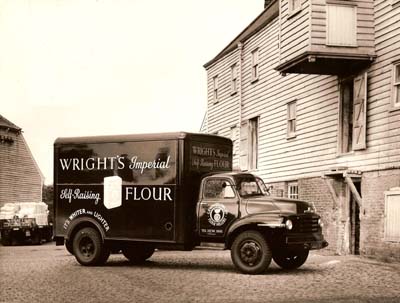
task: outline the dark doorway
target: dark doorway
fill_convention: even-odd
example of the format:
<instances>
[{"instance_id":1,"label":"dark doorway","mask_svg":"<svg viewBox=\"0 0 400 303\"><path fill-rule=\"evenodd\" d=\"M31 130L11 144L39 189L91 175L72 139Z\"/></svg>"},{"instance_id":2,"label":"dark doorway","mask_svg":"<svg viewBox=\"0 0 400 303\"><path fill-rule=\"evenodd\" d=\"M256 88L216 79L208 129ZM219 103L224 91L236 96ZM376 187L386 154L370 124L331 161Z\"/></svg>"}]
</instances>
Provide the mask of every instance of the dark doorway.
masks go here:
<instances>
[{"instance_id":1,"label":"dark doorway","mask_svg":"<svg viewBox=\"0 0 400 303\"><path fill-rule=\"evenodd\" d=\"M359 251L360 245L360 210L359 206L357 202L351 194L350 201L350 253L355 255L359 255L360 253L360 249ZM358 192L361 196L361 183L360 181L356 181L352 180Z\"/></svg>"},{"instance_id":2,"label":"dark doorway","mask_svg":"<svg viewBox=\"0 0 400 303\"><path fill-rule=\"evenodd\" d=\"M340 144L339 153L347 153L352 151L353 147L353 108L354 104L353 79L351 78L342 81L340 85L340 123L339 127L340 131L339 144Z\"/></svg>"}]
</instances>

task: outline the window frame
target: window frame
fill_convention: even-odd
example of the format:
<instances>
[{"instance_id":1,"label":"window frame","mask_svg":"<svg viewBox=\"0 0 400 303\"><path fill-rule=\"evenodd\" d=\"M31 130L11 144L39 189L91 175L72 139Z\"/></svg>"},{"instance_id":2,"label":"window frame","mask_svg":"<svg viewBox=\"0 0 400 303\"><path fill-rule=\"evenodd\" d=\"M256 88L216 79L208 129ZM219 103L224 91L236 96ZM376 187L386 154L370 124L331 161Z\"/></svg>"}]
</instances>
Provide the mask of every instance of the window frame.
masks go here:
<instances>
[{"instance_id":1,"label":"window frame","mask_svg":"<svg viewBox=\"0 0 400 303\"><path fill-rule=\"evenodd\" d=\"M291 182L287 182L287 197L290 199L299 199L299 190L298 181L289 181ZM296 193L291 193L291 188L294 188Z\"/></svg>"},{"instance_id":2,"label":"window frame","mask_svg":"<svg viewBox=\"0 0 400 303\"><path fill-rule=\"evenodd\" d=\"M288 16L289 18L296 14L302 10L302 0L288 0Z\"/></svg>"},{"instance_id":3,"label":"window frame","mask_svg":"<svg viewBox=\"0 0 400 303\"><path fill-rule=\"evenodd\" d=\"M212 78L213 80L213 102L214 104L219 102L219 97L218 93L219 87L219 80L218 75L216 75Z\"/></svg>"},{"instance_id":4,"label":"window frame","mask_svg":"<svg viewBox=\"0 0 400 303\"><path fill-rule=\"evenodd\" d=\"M367 118L368 104L368 72L362 72L360 74L341 79L339 83L339 106L337 143L337 156L340 156L354 153L358 151L367 149L367 130L368 122ZM346 86L351 86L349 103L345 104L345 94L344 94ZM344 105L348 106L348 113L350 113L350 108L352 115L347 120L348 124L344 125L345 119L345 107ZM347 135L347 141L344 141L344 136Z\"/></svg>"},{"instance_id":5,"label":"window frame","mask_svg":"<svg viewBox=\"0 0 400 303\"><path fill-rule=\"evenodd\" d=\"M385 205L384 224L384 242L400 243L400 235L396 238L393 237L393 235L387 235L388 231L387 229L388 223L387 218L388 220L388 212L389 214L388 207L388 197L391 196L399 196L400 198L400 188L398 187L399 188L394 188L388 191L386 191L384 192L385 198ZM394 221L399 222L399 227L400 225L400 220L396 220Z\"/></svg>"},{"instance_id":6,"label":"window frame","mask_svg":"<svg viewBox=\"0 0 400 303\"><path fill-rule=\"evenodd\" d=\"M238 196L235 189L234 188L233 182L229 178L217 177L211 177L204 180L204 182L202 190L202 199L205 200L209 201L209 200L213 201L218 200L229 200L236 199ZM229 183L231 188L234 195L233 197L225 197L221 198L215 197L206 197L206 189L207 183L210 181L218 181L225 182Z\"/></svg>"},{"instance_id":7,"label":"window frame","mask_svg":"<svg viewBox=\"0 0 400 303\"><path fill-rule=\"evenodd\" d=\"M393 62L392 69L391 93L391 109L394 110L400 109L400 96L397 95L400 94L400 61L395 61L397 62ZM397 68L399 71L399 80L398 78L396 82L396 74ZM398 102L396 102L397 100L398 98ZM399 89L396 88L398 87Z\"/></svg>"},{"instance_id":8,"label":"window frame","mask_svg":"<svg viewBox=\"0 0 400 303\"><path fill-rule=\"evenodd\" d=\"M353 120L354 114L353 110L354 104L354 77L348 77L340 81L339 88L339 113L338 138L338 142L337 155L343 155L355 152L354 151L353 148L353 133L352 135L353 129ZM343 122L344 124L344 101L343 96L345 85L351 85L351 95L350 93L351 101L351 107L352 111L351 120L349 124L351 126L351 132L349 130L350 126L347 126L347 134L348 140L346 144L348 147L351 139L351 148L347 148L344 151L344 146L343 133L345 128ZM350 133L352 134L349 136Z\"/></svg>"},{"instance_id":9,"label":"window frame","mask_svg":"<svg viewBox=\"0 0 400 303\"><path fill-rule=\"evenodd\" d=\"M335 2L327 2L326 5L326 42L325 40L326 46L341 47L346 47L351 48L358 47L357 35L358 33L357 29L358 19L357 5L353 3L349 2L350 3L342 2L339 3ZM341 44L334 41L329 41L330 34L329 36L329 34L331 29L329 17L329 7L345 7L353 10L353 15L354 25L353 23L354 29L353 27L355 38L354 36L354 41L351 41L351 43L345 44Z\"/></svg>"},{"instance_id":10,"label":"window frame","mask_svg":"<svg viewBox=\"0 0 400 303\"><path fill-rule=\"evenodd\" d=\"M251 53L251 83L258 81L259 77L259 49L257 46Z\"/></svg>"},{"instance_id":11,"label":"window frame","mask_svg":"<svg viewBox=\"0 0 400 303\"><path fill-rule=\"evenodd\" d=\"M236 149L235 149L237 138L237 133L238 129L237 125L232 125L230 128L230 138L232 141L232 150L233 148L232 155L235 156L236 154Z\"/></svg>"},{"instance_id":12,"label":"window frame","mask_svg":"<svg viewBox=\"0 0 400 303\"><path fill-rule=\"evenodd\" d=\"M248 120L249 126L249 131L248 136L249 140L248 163L248 170L250 171L259 169L258 168L258 160L259 154L258 150L259 146L259 122L260 118L261 117L257 116ZM250 130L255 129L256 134L255 135L255 140L253 141L252 131ZM252 122L253 123L257 126L255 128L251 126Z\"/></svg>"},{"instance_id":13,"label":"window frame","mask_svg":"<svg viewBox=\"0 0 400 303\"><path fill-rule=\"evenodd\" d=\"M233 95L237 93L238 89L238 64L236 63L231 66L231 95Z\"/></svg>"},{"instance_id":14,"label":"window frame","mask_svg":"<svg viewBox=\"0 0 400 303\"><path fill-rule=\"evenodd\" d=\"M287 103L287 139L294 138L296 137L297 127L297 100L294 100ZM291 117L291 106L294 106L294 117ZM294 131L291 131L291 127L292 123L294 126Z\"/></svg>"}]
</instances>

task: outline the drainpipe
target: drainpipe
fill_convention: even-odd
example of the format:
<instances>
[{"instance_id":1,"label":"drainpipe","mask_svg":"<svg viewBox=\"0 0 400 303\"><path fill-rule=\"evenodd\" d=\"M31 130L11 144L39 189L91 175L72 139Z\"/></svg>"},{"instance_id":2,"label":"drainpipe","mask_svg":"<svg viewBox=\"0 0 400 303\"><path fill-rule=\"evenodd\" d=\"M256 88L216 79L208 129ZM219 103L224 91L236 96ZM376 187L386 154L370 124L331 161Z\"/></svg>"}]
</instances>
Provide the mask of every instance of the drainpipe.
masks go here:
<instances>
[{"instance_id":1,"label":"drainpipe","mask_svg":"<svg viewBox=\"0 0 400 303\"><path fill-rule=\"evenodd\" d=\"M238 137L239 149L239 158L238 163L239 169L241 169L240 162L240 154L241 134L242 113L243 93L243 43L239 42L237 46L238 48L239 57L238 80L238 133L239 139Z\"/></svg>"}]
</instances>

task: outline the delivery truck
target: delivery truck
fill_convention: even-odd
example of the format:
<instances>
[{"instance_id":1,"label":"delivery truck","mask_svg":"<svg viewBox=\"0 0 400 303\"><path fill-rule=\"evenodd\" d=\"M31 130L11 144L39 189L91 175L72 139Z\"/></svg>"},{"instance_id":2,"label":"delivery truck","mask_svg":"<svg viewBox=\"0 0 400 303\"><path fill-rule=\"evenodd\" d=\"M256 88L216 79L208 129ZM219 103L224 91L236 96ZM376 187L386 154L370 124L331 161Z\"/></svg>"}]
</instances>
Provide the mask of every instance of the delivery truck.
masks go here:
<instances>
[{"instance_id":1,"label":"delivery truck","mask_svg":"<svg viewBox=\"0 0 400 303\"><path fill-rule=\"evenodd\" d=\"M0 208L0 228L1 242L3 246L14 245L29 242L36 245L40 245L44 241L52 241L53 229L52 223L48 219L49 210L48 209L48 205L43 202L9 202Z\"/></svg>"},{"instance_id":2,"label":"delivery truck","mask_svg":"<svg viewBox=\"0 0 400 303\"><path fill-rule=\"evenodd\" d=\"M230 249L233 263L239 271L249 274L257 274L266 270L273 259L282 268L297 268L305 262L310 250L323 248L328 245L323 236L321 218L315 211L313 204L303 201L272 197L261 179L248 172L232 172L232 140L214 135L178 132L176 133L60 138L55 141L54 150L55 238L57 245L65 245L81 265L100 265L106 262L110 254L122 252L125 257L133 263L140 263L151 257L155 250L192 250L202 242L221 243L225 249Z\"/></svg>"}]
</instances>

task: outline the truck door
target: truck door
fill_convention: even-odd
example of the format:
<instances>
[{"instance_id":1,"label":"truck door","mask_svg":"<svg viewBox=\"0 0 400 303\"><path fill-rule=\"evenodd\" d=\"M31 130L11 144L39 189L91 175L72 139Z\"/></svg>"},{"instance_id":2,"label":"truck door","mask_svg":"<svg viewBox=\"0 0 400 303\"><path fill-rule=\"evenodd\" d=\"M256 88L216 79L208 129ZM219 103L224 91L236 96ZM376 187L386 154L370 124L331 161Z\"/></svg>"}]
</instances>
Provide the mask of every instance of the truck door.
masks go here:
<instances>
[{"instance_id":1,"label":"truck door","mask_svg":"<svg viewBox=\"0 0 400 303\"><path fill-rule=\"evenodd\" d=\"M200 196L200 200L198 206L198 225L199 235L202 237L216 238L220 237L223 238L228 228L238 216L239 206L239 198L231 180L227 178L213 177L209 177L202 182L202 188Z\"/></svg>"}]
</instances>

